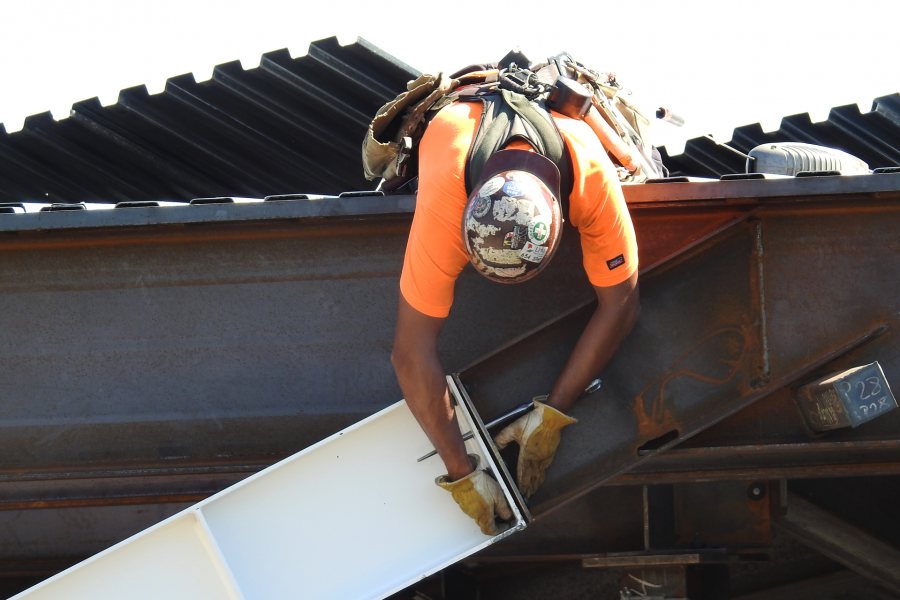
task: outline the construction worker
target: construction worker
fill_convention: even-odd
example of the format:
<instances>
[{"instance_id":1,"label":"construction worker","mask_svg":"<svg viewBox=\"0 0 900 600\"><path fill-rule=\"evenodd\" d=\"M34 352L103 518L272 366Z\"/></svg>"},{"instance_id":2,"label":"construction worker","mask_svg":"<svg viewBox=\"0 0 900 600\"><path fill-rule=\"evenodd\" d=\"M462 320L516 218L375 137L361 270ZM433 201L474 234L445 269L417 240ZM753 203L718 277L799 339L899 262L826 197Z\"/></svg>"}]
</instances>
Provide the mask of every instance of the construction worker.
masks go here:
<instances>
[{"instance_id":1,"label":"construction worker","mask_svg":"<svg viewBox=\"0 0 900 600\"><path fill-rule=\"evenodd\" d=\"M497 482L479 467L477 457L466 452L437 352L437 340L453 303L455 280L469 262L482 274L498 282L514 282L530 278L548 263L559 238L562 214L579 232L585 271L598 299L597 307L547 396L534 398L535 408L501 431L494 440L501 448L514 441L520 445L516 479L524 497L530 497L542 482L559 444L561 429L577 421L567 415L589 382L603 369L633 325L638 315L638 256L634 232L615 168L597 136L585 122L550 110L552 131L535 133L535 127L514 128L487 150L490 157L482 164L474 164L472 156L485 151L474 147L483 136L482 116L495 108L485 101L456 101L441 109L430 122L419 144L419 177L416 208L403 263L397 323L391 360L408 406L443 461L448 473L435 482L449 491L456 502L489 536L498 533L495 519L508 520L511 514ZM555 136L562 155L552 156L553 140L539 139ZM473 189L467 193L467 176Z\"/></svg>"}]
</instances>

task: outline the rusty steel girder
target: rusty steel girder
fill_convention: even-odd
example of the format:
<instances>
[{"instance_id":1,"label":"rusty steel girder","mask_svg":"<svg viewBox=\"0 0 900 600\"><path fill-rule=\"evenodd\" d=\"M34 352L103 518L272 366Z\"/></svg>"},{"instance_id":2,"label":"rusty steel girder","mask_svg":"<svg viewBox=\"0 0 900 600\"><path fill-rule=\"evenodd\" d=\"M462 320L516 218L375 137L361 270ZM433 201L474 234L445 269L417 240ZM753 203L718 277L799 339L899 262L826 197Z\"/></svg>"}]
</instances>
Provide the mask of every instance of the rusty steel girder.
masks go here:
<instances>
[{"instance_id":1,"label":"rusty steel girder","mask_svg":"<svg viewBox=\"0 0 900 600\"><path fill-rule=\"evenodd\" d=\"M30 535L0 540L0 558L76 555L100 549L145 523L148 507L156 518L207 495L393 402L400 396L389 363L399 271L414 198L351 195L341 198L284 199L267 202L0 215L0 322L6 346L0 354L5 399L0 417L0 519L8 532L27 522ZM897 474L898 416L893 412L861 427L817 436L805 428L791 394L826 373L878 360L897 390L898 255L900 176L651 184L626 189L641 247L643 312L638 326L603 376L605 389L581 402L547 481L531 507L540 524L600 488L623 513L634 486L868 473ZM577 236L570 235L544 277L520 287L493 286L467 270L457 285L457 303L440 342L445 366L458 374L486 421L548 387L592 308L592 292L581 271ZM87 536L83 524L112 515L105 525ZM59 542L51 552L42 542L51 532ZM32 509L43 509L54 517L40 521Z\"/></svg>"},{"instance_id":2,"label":"rusty steel girder","mask_svg":"<svg viewBox=\"0 0 900 600\"><path fill-rule=\"evenodd\" d=\"M900 324L900 236L900 206L897 191L853 198L852 202L831 196L755 198L731 203L745 206L746 214L721 232L647 273L641 282L642 314L638 324L606 370L604 391L580 403L572 413L581 421L567 435L545 484L533 500L532 512L538 518L647 460L652 454L676 445L777 390L810 379L825 366L895 330ZM466 368L457 375L485 420L493 419L518 399L549 388L595 306L589 303ZM876 357L890 374L900 372L895 344ZM658 206L690 206L689 202L662 190ZM652 201L631 206L639 228L642 210L650 210Z\"/></svg>"}]
</instances>

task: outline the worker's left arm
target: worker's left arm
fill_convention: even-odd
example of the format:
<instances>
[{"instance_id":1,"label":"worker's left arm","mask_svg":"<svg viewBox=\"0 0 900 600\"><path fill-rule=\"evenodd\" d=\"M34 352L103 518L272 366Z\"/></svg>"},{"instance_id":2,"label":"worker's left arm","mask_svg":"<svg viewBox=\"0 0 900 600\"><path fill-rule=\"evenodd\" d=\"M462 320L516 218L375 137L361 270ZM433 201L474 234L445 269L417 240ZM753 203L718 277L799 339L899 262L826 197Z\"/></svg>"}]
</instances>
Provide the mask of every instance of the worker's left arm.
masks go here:
<instances>
[{"instance_id":1,"label":"worker's left arm","mask_svg":"<svg viewBox=\"0 0 900 600\"><path fill-rule=\"evenodd\" d=\"M583 332L549 395L534 398L535 409L505 428L494 439L500 449L515 440L520 447L517 469L517 480L520 491L526 498L531 496L543 482L546 470L550 466L559 443L561 430L577 421L565 414L571 409L591 380L599 373L614 354L621 342L634 325L639 309L636 271L624 281L607 287L595 287L598 305Z\"/></svg>"},{"instance_id":2,"label":"worker's left arm","mask_svg":"<svg viewBox=\"0 0 900 600\"><path fill-rule=\"evenodd\" d=\"M571 408L591 380L597 377L615 353L624 338L633 327L639 312L638 281L638 251L634 227L615 168L595 136L589 131L578 132L586 126L582 123L569 120L564 126L572 129L567 135L573 151L573 162L580 177L576 179L570 199L569 212L571 222L579 231L585 272L594 288L598 302L593 314L549 394L548 404L566 413Z\"/></svg>"},{"instance_id":3,"label":"worker's left arm","mask_svg":"<svg viewBox=\"0 0 900 600\"><path fill-rule=\"evenodd\" d=\"M579 121L563 119L559 124L571 151L575 175L568 211L570 222L579 230L585 271L595 291L599 303L548 395L534 398L534 410L501 431L494 439L500 448L515 440L520 447L517 469L517 483L524 496L530 497L542 483L560 442L561 430L576 421L565 413L571 409L591 380L597 377L615 353L635 322L639 311L638 282L638 256L635 232L614 167L596 137L589 131L577 131L588 127Z\"/></svg>"},{"instance_id":4,"label":"worker's left arm","mask_svg":"<svg viewBox=\"0 0 900 600\"><path fill-rule=\"evenodd\" d=\"M638 275L636 271L625 281L609 287L594 287L598 302L593 314L573 350L568 360L550 392L547 404L565 413L569 411L587 386L602 370L615 353L622 341L632 328L639 313Z\"/></svg>"}]
</instances>

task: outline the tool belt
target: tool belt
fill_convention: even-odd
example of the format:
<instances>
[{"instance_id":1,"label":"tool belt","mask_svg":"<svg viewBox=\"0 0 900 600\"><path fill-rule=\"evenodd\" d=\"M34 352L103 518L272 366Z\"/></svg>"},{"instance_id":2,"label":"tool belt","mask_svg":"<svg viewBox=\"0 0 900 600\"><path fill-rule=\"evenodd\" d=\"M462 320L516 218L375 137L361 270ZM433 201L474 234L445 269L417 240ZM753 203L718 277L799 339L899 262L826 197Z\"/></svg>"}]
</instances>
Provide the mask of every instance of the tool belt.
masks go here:
<instances>
[{"instance_id":1,"label":"tool belt","mask_svg":"<svg viewBox=\"0 0 900 600\"><path fill-rule=\"evenodd\" d=\"M618 165L619 181L643 181L650 177L664 176L662 166L653 162L652 146L646 141L650 121L624 98L614 76L602 76L578 63L565 53L530 68L520 67L507 56L498 64L469 66L448 76L424 74L407 84L407 90L382 106L370 124L362 144L362 159L365 178L380 181L378 189L398 192L401 188L414 186L418 169L416 148L428 122L442 108L456 101L481 101L484 105L483 117L466 161L466 190L470 193L488 157L514 139L523 139L538 152L552 160L560 170L563 196L567 197L572 184L571 163L562 138L546 107L546 100L556 79L561 76L572 78L593 91L594 105L620 138L643 158L639 167L625 165L612 153L611 158ZM521 62L527 65L527 57L515 56Z\"/></svg>"}]
</instances>

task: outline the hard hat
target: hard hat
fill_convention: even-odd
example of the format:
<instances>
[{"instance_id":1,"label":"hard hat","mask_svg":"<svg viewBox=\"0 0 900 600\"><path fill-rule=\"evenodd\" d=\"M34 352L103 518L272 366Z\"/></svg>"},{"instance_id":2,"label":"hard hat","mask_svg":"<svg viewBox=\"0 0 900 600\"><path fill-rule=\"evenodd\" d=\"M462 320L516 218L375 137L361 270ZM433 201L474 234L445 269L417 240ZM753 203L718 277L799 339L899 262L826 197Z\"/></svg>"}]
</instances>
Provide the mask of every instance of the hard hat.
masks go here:
<instances>
[{"instance_id":1,"label":"hard hat","mask_svg":"<svg viewBox=\"0 0 900 600\"><path fill-rule=\"evenodd\" d=\"M502 150L491 155L482 169L480 181L468 199L463 216L462 231L465 247L471 262L479 273L493 281L501 283L519 283L532 278L549 263L559 243L562 232L562 216L559 199L559 170L551 160L539 154L523 150Z\"/></svg>"}]
</instances>

